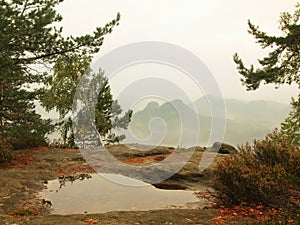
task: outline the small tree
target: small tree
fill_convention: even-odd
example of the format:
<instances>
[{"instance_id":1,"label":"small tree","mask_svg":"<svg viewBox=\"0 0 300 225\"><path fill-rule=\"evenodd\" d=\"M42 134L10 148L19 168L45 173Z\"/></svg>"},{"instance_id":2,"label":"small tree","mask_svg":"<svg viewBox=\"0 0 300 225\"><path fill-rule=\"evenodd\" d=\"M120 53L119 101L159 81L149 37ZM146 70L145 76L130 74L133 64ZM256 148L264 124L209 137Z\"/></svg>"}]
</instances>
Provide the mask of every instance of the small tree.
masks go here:
<instances>
[{"instance_id":1,"label":"small tree","mask_svg":"<svg viewBox=\"0 0 300 225\"><path fill-rule=\"evenodd\" d=\"M105 76L103 71L101 69L96 76L100 86L100 91L97 97L97 102L95 112L95 121L96 127L101 136L104 137L104 141L108 144L114 143L118 143L124 139L125 139L125 135L117 136L113 130L114 129L127 129L132 116L132 110L128 110L121 118L119 114L122 114L122 110L117 100L113 100L113 97L111 93L111 89L108 80Z\"/></svg>"},{"instance_id":2,"label":"small tree","mask_svg":"<svg viewBox=\"0 0 300 225\"><path fill-rule=\"evenodd\" d=\"M291 102L292 108L292 109L289 115L281 125L281 134L289 137L291 142L299 145L300 147L300 95L298 95L298 100L292 98L292 104Z\"/></svg>"},{"instance_id":3,"label":"small tree","mask_svg":"<svg viewBox=\"0 0 300 225\"><path fill-rule=\"evenodd\" d=\"M259 27L255 26L248 20L249 29L249 33L253 35L259 44L264 48L270 47L274 49L265 58L258 60L262 68L255 69L252 64L249 69L245 67L243 62L237 54L234 55L234 60L237 65L238 70L242 77L241 81L247 88L247 90L256 90L262 82L267 83L274 83L278 88L280 84L291 84L293 83L298 84L300 90L300 26L299 22L300 14L300 6L299 2L293 15L287 12L283 13L280 18L280 28L284 35L278 37L276 36L270 36L259 30ZM293 99L292 104L292 111L288 117L282 125L282 134L290 136L291 141L299 145L300 133L300 117L299 115L300 95L298 95L298 99Z\"/></svg>"},{"instance_id":4,"label":"small tree","mask_svg":"<svg viewBox=\"0 0 300 225\"><path fill-rule=\"evenodd\" d=\"M89 68L91 61L91 56L81 56L77 54L73 53L73 54L66 55L58 57L58 58L53 67L53 73L52 77L48 81L47 86L44 88L41 100L43 106L47 111L54 110L59 114L59 121L56 125L60 132L63 142L63 146L68 147L75 147L74 138L74 134L72 128L72 121L70 117L70 113L72 110L73 100L76 90L78 84L81 79Z\"/></svg>"},{"instance_id":5,"label":"small tree","mask_svg":"<svg viewBox=\"0 0 300 225\"><path fill-rule=\"evenodd\" d=\"M99 87L99 93L95 101L95 119L96 129L107 144L114 143L121 141L126 137L124 136L117 136L113 130L120 128L126 129L131 119L132 111L130 110L121 117L122 111L121 107L118 102L113 100L109 83L102 70L95 74L92 74L90 67L91 57L73 54L68 56L61 56L55 64L53 76L49 83L50 89L44 90L44 94L42 99L43 105L48 111L54 109L59 113L60 119L59 124L62 138L65 146L71 147L75 147L74 134L72 127L72 120L70 118L73 106L73 102L77 88L82 78L90 75L92 78L91 84L96 86L90 89L95 90ZM83 86L89 86L87 84Z\"/></svg>"}]
</instances>

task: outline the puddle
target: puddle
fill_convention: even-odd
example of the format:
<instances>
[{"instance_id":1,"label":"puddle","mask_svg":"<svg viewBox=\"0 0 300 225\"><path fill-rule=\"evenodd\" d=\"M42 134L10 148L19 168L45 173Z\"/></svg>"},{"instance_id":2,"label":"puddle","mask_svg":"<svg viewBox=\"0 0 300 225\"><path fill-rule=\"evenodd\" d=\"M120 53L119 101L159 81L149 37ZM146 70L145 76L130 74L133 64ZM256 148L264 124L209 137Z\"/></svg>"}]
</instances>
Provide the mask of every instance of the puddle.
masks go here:
<instances>
[{"instance_id":1,"label":"puddle","mask_svg":"<svg viewBox=\"0 0 300 225\"><path fill-rule=\"evenodd\" d=\"M95 213L101 213L113 211L125 211L148 210L175 208L197 208L205 206L204 202L199 200L192 191L174 190L162 190L140 181L120 175L114 174L103 174L103 176L95 174L88 179L78 179L73 182L68 181L62 185L59 180L49 181L47 185L47 189L43 190L40 194L41 199L50 200L52 204L50 213L63 215L72 214ZM120 179L125 183L132 186L123 185L113 182Z\"/></svg>"}]
</instances>

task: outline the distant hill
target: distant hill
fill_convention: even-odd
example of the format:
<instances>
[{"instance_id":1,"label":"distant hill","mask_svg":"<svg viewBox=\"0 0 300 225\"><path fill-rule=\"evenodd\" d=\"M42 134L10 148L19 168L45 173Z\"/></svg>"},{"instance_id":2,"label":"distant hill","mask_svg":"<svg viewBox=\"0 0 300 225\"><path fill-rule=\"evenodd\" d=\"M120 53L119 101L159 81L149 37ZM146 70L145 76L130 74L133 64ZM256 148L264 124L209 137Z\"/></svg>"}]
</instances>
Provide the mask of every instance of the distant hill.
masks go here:
<instances>
[{"instance_id":1,"label":"distant hill","mask_svg":"<svg viewBox=\"0 0 300 225\"><path fill-rule=\"evenodd\" d=\"M197 120L198 116L191 108L186 105L180 100L174 100L174 101L165 103L159 106L157 102L151 102L141 111L134 113L132 120L130 124L130 129L133 134L139 139L138 143L147 144L156 144L160 143L166 145L170 145L175 146L181 144L180 136L184 140L190 142L195 138L195 131L194 120ZM127 130L126 135L127 137L125 141L128 142L137 142Z\"/></svg>"},{"instance_id":2,"label":"distant hill","mask_svg":"<svg viewBox=\"0 0 300 225\"><path fill-rule=\"evenodd\" d=\"M197 144L206 146L210 134L212 117L210 107L206 97L201 97L192 104L188 105L177 99L160 105L156 102L151 102L142 110L134 113L130 126L130 130L126 132L127 139L124 142L136 142L146 144L154 144L178 146L189 146ZM234 99L225 99L224 101L226 108L226 123L227 121L225 136L223 141L233 144L241 144L254 139L260 138L271 132L273 128L278 127L290 110L290 105L279 103L272 101L252 101L248 102ZM210 97L210 101L220 101L220 99ZM199 129L200 133L199 141L195 143ZM214 122L218 122L218 118L214 118ZM223 140L213 140L216 141L221 141Z\"/></svg>"},{"instance_id":3,"label":"distant hill","mask_svg":"<svg viewBox=\"0 0 300 225\"><path fill-rule=\"evenodd\" d=\"M269 122L274 121L276 122L271 124L275 125L282 121L283 116L285 117L288 113L290 109L289 104L284 104L273 101L257 100L248 102L234 99L225 99L224 101L226 108L226 118L234 120L252 120L256 121ZM210 111L209 106L205 97L202 97L194 102L194 106L200 115L210 115Z\"/></svg>"},{"instance_id":4,"label":"distant hill","mask_svg":"<svg viewBox=\"0 0 300 225\"><path fill-rule=\"evenodd\" d=\"M187 147L193 145L199 145L206 146L210 136L212 119L210 105L206 97L201 97L191 104L187 105L181 100L177 99L160 105L156 101L149 102L143 110L134 112L130 125L129 130L121 131L122 135L124 132L126 136L125 142L130 143L135 143L155 145L155 144L173 146L182 146ZM247 141L251 142L254 139L262 138L280 124L288 114L290 108L290 104L284 104L273 101L269 101L259 100L250 102L233 99L225 99L224 101L226 108L226 129L225 136L223 141L234 145L245 143ZM36 102L36 111L41 114L43 118L50 118L57 121L58 117L57 113L53 111L48 113ZM209 100L218 103L220 99L210 96ZM218 118L214 118L214 122L218 123ZM215 141L221 141L223 140L212 140Z\"/></svg>"}]
</instances>

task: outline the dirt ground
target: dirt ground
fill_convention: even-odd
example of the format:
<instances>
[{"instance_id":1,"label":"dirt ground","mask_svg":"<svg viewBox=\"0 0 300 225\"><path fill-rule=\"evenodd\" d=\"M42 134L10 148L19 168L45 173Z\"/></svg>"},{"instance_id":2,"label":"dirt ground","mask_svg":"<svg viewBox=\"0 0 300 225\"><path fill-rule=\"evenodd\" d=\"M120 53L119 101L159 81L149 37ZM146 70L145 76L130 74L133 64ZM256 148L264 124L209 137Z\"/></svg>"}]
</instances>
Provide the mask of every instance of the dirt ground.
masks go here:
<instances>
[{"instance_id":1,"label":"dirt ground","mask_svg":"<svg viewBox=\"0 0 300 225\"><path fill-rule=\"evenodd\" d=\"M93 169L87 164L78 150L68 149L58 149L45 147L36 149L23 150L16 152L16 160L9 165L4 165L0 170L0 224L97 224L215 224L214 220L216 211L212 209L173 209L149 211L113 212L98 214L70 215L64 216L49 214L49 207L45 204L35 195L43 189L48 180L56 179L62 175L73 175L81 173L94 173ZM159 188L176 189L198 190L198 185L202 187L209 184L211 180L210 169L203 173L199 173L198 165L204 149L198 147L189 163L184 168L171 178L157 185ZM120 161L131 164L143 165L147 165L155 163L169 156L175 150L172 148L160 147L150 151L134 151L122 145L117 145L108 148L111 154Z\"/></svg>"},{"instance_id":2,"label":"dirt ground","mask_svg":"<svg viewBox=\"0 0 300 225\"><path fill-rule=\"evenodd\" d=\"M13 163L1 165L0 170L0 225L19 225L23 224L38 225L46 225L59 224L63 225L92 224L130 224L134 225L155 224L159 225L164 224L180 225L191 224L205 224L209 225L214 224L220 225L235 224L264 224L269 219L271 215L278 215L279 211L273 208L265 208L259 205L255 206L247 205L228 208L221 205L213 207L213 200L210 187L213 179L212 172L214 167L217 162L228 155L217 154L213 161L205 171L199 172L199 163L203 158L212 156L203 154L205 149L197 147L189 161L183 168L170 178L154 185L159 188L168 189L184 189L198 192L198 196L199 200L208 200L207 207L203 207L194 209L170 209L143 211L123 211L94 214L62 215L51 215L51 207L38 196L39 192L44 189L48 181L56 179L60 177L77 177L83 175L91 174L95 172L84 159L80 151L72 149L59 149L44 147L42 148L32 149L17 151ZM176 149L167 147L159 147L149 151L140 151L144 146L134 146L137 150L133 150L123 145L115 145L107 148L112 155L121 162L139 166L145 166L157 163L162 160L172 155ZM295 224L293 220L284 220L291 224ZM203 187L207 187L208 191L204 191ZM182 150L183 154L187 150Z\"/></svg>"}]
</instances>

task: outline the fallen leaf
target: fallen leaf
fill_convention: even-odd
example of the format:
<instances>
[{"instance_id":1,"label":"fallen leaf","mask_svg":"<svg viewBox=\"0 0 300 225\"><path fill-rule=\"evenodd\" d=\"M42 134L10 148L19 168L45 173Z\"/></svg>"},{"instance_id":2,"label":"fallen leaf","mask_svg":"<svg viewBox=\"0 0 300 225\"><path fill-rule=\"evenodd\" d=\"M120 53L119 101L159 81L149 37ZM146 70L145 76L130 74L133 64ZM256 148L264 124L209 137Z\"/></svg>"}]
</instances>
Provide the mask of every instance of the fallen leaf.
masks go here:
<instances>
[{"instance_id":1,"label":"fallen leaf","mask_svg":"<svg viewBox=\"0 0 300 225\"><path fill-rule=\"evenodd\" d=\"M98 222L98 220L88 219L83 221L89 224L97 224Z\"/></svg>"}]
</instances>

